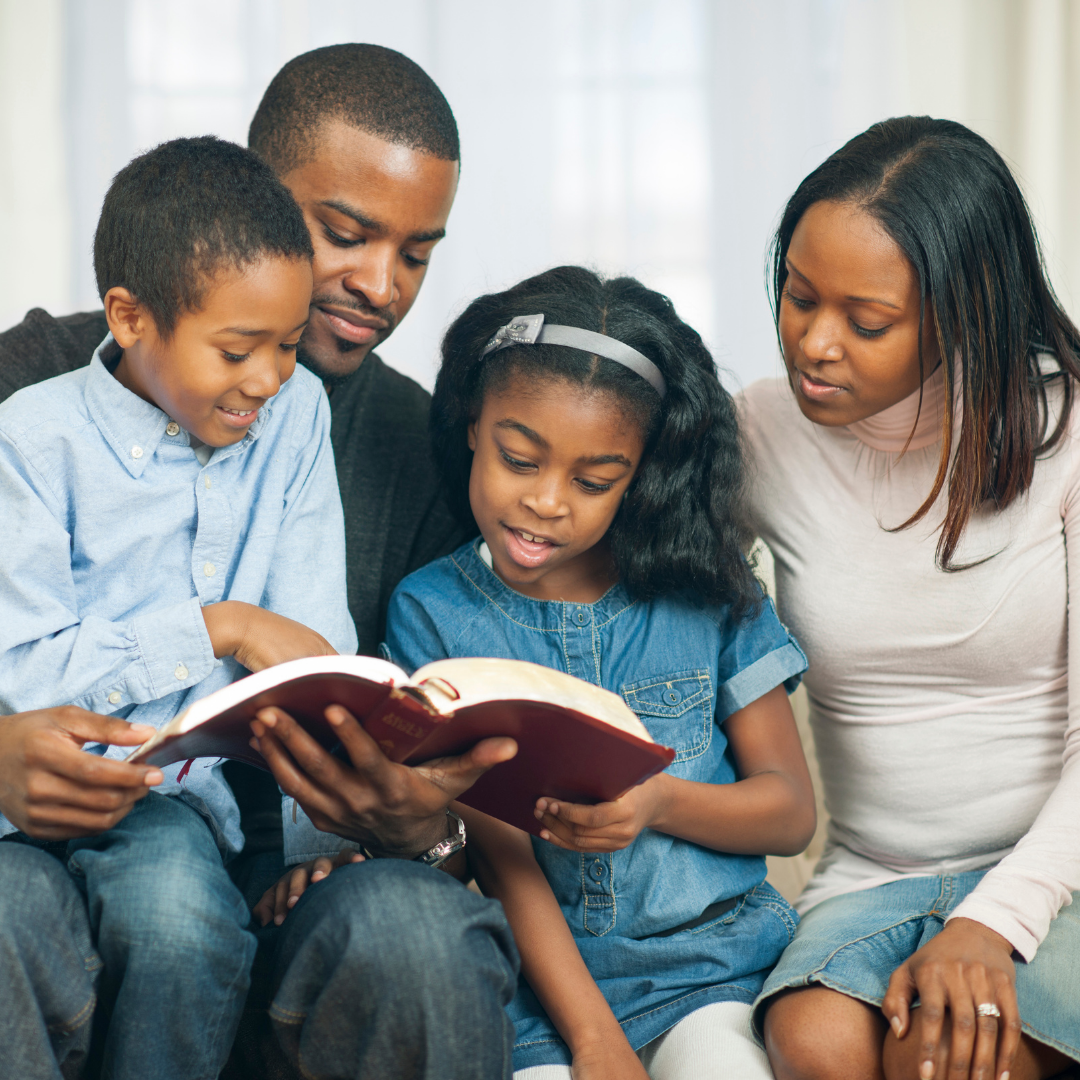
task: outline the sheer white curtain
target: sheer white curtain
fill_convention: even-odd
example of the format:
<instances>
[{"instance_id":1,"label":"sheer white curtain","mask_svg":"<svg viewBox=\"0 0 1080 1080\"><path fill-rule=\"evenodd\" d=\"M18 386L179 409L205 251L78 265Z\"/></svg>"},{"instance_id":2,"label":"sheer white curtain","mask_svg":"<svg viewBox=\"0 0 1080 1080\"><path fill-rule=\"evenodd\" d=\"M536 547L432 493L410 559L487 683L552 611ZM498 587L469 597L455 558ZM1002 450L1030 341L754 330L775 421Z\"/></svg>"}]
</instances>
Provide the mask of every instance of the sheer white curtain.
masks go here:
<instances>
[{"instance_id":1,"label":"sheer white curtain","mask_svg":"<svg viewBox=\"0 0 1080 1080\"><path fill-rule=\"evenodd\" d=\"M1068 304L1080 296L1080 192L1073 180L1080 151L1080 3L1071 0L645 0L335 0L0 0L0 316L6 326L34 302L67 311L97 304L89 251L100 200L112 174L139 150L176 135L212 132L240 141L268 79L287 58L315 46L354 39L397 47L423 65L443 88L459 120L463 149L462 183L449 228L414 312L382 351L390 362L430 384L442 327L469 298L561 261L587 262L609 272L628 271L667 293L710 343L735 383L776 371L776 353L763 286L765 248L777 213L797 181L840 143L880 117L913 110L957 118L988 134L1016 166L1040 222L1052 276Z\"/></svg>"}]
</instances>

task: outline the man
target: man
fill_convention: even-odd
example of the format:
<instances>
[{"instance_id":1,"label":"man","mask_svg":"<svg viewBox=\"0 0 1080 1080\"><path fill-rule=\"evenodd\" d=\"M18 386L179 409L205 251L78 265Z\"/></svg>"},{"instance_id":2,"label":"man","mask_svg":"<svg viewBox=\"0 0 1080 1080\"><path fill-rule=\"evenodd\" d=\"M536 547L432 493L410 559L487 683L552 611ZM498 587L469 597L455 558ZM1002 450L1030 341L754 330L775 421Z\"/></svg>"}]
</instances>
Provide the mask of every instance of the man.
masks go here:
<instances>
[{"instance_id":1,"label":"man","mask_svg":"<svg viewBox=\"0 0 1080 1080\"><path fill-rule=\"evenodd\" d=\"M285 721L259 740L277 779L319 828L363 845L375 858L341 867L306 893L281 926L264 929L245 1023L226 1076L251 1075L252 1059L262 1059L254 1075L487 1078L509 1076L510 1028L501 1009L513 993L517 958L499 907L467 891L451 877L465 872L460 851L438 871L421 862L455 831L446 806L487 768L515 752L508 740L489 740L462 757L411 769L390 763L356 724L341 733L350 760L326 754ZM371 45L337 45L290 60L272 81L253 119L248 140L294 193L309 226L315 250L312 319L301 343L300 360L324 379L330 394L333 442L346 522L349 604L363 653L376 651L390 594L403 575L457 545L461 537L437 492L426 432L428 395L414 383L382 364L372 351L407 314L420 288L433 249L444 233L457 185L459 152L455 120L441 92L422 70L398 52ZM120 721L58 708L0 720L0 811L38 841L60 842L112 827L146 791L145 770L81 753L83 741L121 742ZM86 363L107 332L103 312L56 318L37 308L20 325L0 335L0 396ZM262 855L234 875L252 903L281 870L280 825L253 773L234 766L229 775L242 807L249 848ZM50 1039L58 1058L70 1047L70 1015L48 1016L42 1002L38 1022L64 1028ZM16 1017L0 1025L0 1046L20 1037ZM266 1040L270 1017L284 1055ZM0 929L18 936L0 911ZM68 1058L65 1075L77 1075L78 1064Z\"/></svg>"}]
</instances>

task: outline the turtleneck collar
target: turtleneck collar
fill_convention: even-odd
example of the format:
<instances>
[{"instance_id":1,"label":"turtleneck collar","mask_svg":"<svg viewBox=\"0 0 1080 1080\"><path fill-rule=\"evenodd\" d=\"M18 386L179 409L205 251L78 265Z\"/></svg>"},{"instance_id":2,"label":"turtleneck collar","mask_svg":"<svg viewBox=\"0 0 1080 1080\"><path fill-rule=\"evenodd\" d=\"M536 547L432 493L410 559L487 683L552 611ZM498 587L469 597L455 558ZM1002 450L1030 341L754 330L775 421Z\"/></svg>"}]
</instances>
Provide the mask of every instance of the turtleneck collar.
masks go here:
<instances>
[{"instance_id":1,"label":"turtleneck collar","mask_svg":"<svg viewBox=\"0 0 1080 1080\"><path fill-rule=\"evenodd\" d=\"M906 446L910 450L919 450L935 444L942 436L945 405L945 392L943 370L940 365L923 383L921 410L919 389L896 404L860 421L847 425L847 429L863 443L876 450L900 453Z\"/></svg>"}]
</instances>

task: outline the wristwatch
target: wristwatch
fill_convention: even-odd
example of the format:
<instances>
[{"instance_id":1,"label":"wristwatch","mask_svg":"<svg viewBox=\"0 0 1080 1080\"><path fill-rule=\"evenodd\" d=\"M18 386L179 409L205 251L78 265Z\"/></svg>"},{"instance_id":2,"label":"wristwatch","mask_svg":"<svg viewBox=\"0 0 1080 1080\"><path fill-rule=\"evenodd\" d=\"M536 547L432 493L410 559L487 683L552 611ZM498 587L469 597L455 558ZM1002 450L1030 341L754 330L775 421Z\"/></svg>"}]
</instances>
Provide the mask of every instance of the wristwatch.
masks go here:
<instances>
[{"instance_id":1,"label":"wristwatch","mask_svg":"<svg viewBox=\"0 0 1080 1080\"><path fill-rule=\"evenodd\" d=\"M456 823L456 831L449 837L441 841L428 850L416 856L413 861L418 861L437 869L444 864L452 855L465 848L467 841L465 825L460 816L447 809L447 818Z\"/></svg>"}]
</instances>

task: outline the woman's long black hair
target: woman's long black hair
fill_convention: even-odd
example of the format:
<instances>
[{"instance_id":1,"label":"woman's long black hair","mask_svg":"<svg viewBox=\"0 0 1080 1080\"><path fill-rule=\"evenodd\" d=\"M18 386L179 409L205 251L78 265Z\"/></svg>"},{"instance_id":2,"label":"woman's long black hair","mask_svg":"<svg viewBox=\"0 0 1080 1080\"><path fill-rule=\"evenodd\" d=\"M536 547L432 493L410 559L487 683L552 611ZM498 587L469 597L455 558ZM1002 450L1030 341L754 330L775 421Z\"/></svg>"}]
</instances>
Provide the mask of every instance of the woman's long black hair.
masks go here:
<instances>
[{"instance_id":1,"label":"woman's long black hair","mask_svg":"<svg viewBox=\"0 0 1080 1080\"><path fill-rule=\"evenodd\" d=\"M786 207L773 242L770 290L779 335L780 306L787 275L785 259L796 226L808 208L819 201L849 203L871 215L900 247L918 274L921 292L919 361L925 379L921 332L926 318L931 319L942 361L947 400L954 400L956 374L961 375L960 430L957 437L952 410L946 408L941 456L934 484L925 501L901 528L913 525L927 515L947 481L949 501L936 552L942 569L964 569L953 565L953 556L972 514L983 505L1004 509L1031 486L1036 459L1059 444L1068 425L1080 368L1080 332L1066 315L1047 280L1035 232L1023 195L1003 159L986 140L959 123L925 117L900 117L877 123L839 149L801 183ZM1051 430L1046 391L1048 378L1062 381L1062 402ZM1040 372L1041 353L1053 354L1058 368L1049 377ZM959 356L959 373L949 360Z\"/></svg>"},{"instance_id":2,"label":"woman's long black hair","mask_svg":"<svg viewBox=\"0 0 1080 1080\"><path fill-rule=\"evenodd\" d=\"M453 511L474 528L468 493L472 456L467 444L467 426L478 417L485 394L514 378L562 380L615 396L641 426L647 440L642 463L608 535L621 581L640 600L677 592L732 606L739 615L754 609L761 593L744 555L751 537L743 522L744 462L734 403L718 379L715 365L699 334L678 317L670 300L629 277L606 280L582 267L562 266L529 279L508 290L476 299L455 321L445 335L431 413L431 428L435 455ZM560 345L518 345L479 358L494 333L517 316L540 313L550 322L603 333L637 349L656 364L668 384L664 399L640 376L616 362Z\"/></svg>"}]
</instances>

